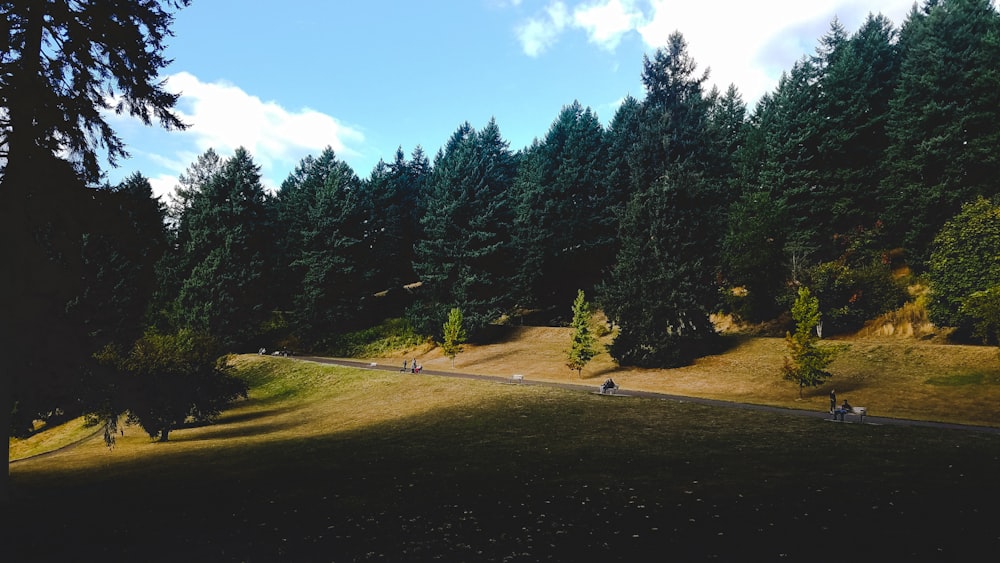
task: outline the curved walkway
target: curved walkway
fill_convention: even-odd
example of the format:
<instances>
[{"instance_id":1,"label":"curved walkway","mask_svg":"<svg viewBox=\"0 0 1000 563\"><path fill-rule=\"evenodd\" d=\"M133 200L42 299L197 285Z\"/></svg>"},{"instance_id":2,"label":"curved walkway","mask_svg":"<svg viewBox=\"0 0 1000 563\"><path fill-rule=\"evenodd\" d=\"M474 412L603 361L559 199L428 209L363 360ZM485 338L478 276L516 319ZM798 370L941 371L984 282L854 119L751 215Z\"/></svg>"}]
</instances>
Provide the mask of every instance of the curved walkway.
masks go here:
<instances>
[{"instance_id":1,"label":"curved walkway","mask_svg":"<svg viewBox=\"0 0 1000 563\"><path fill-rule=\"evenodd\" d=\"M830 413L821 411L796 409L676 395L650 391L628 389L615 395L623 397L640 397L701 404L719 407L744 409L830 420ZM865 424L923 427L983 432L1000 435L1000 428L939 422L871 416L865 416ZM399 372L400 367L355 360L309 356L293 357L293 359L318 363L382 371ZM509 383L511 378L506 377L421 369L421 375L429 375ZM524 379L522 385L538 385L580 391L593 392L597 386Z\"/></svg>"}]
</instances>

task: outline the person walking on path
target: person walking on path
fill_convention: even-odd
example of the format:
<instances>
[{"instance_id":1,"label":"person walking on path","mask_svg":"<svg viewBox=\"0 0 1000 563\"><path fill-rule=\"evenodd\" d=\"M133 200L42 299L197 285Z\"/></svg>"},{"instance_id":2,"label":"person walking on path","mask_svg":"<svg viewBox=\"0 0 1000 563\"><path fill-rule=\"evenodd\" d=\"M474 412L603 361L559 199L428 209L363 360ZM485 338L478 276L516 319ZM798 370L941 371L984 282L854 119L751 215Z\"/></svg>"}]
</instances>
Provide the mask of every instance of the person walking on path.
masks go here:
<instances>
[{"instance_id":1,"label":"person walking on path","mask_svg":"<svg viewBox=\"0 0 1000 563\"><path fill-rule=\"evenodd\" d=\"M403 366L401 370L399 371L403 372L407 371L408 363L408 361L404 359Z\"/></svg>"},{"instance_id":2,"label":"person walking on path","mask_svg":"<svg viewBox=\"0 0 1000 563\"><path fill-rule=\"evenodd\" d=\"M832 389L829 396L830 398L830 413L833 414L837 408L837 404L836 391Z\"/></svg>"}]
</instances>

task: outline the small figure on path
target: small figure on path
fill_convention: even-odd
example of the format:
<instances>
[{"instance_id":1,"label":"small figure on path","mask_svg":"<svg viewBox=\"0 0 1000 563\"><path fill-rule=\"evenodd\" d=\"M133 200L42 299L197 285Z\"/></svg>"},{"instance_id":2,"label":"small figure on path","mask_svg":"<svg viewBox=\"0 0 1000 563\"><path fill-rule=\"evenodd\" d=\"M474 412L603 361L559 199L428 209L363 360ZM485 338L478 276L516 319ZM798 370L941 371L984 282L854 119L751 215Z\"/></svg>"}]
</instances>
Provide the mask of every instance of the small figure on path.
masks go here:
<instances>
[{"instance_id":1,"label":"small figure on path","mask_svg":"<svg viewBox=\"0 0 1000 563\"><path fill-rule=\"evenodd\" d=\"M408 365L408 361L404 359L403 366L401 370L399 371L404 372L407 370Z\"/></svg>"},{"instance_id":2,"label":"small figure on path","mask_svg":"<svg viewBox=\"0 0 1000 563\"><path fill-rule=\"evenodd\" d=\"M836 392L835 390L831 390L829 397L830 397L830 413L833 414L837 407L837 403Z\"/></svg>"},{"instance_id":3,"label":"small figure on path","mask_svg":"<svg viewBox=\"0 0 1000 563\"><path fill-rule=\"evenodd\" d=\"M412 361L412 366L411 370L414 374L418 373L417 364L415 357Z\"/></svg>"}]
</instances>

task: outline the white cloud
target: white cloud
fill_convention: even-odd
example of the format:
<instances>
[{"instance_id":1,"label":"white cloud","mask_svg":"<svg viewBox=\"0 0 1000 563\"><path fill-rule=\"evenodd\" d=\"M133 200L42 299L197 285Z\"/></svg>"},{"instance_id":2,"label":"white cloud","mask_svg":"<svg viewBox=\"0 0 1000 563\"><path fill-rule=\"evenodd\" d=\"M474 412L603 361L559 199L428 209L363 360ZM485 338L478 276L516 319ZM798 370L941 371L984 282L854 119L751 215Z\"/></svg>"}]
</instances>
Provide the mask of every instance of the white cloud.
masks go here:
<instances>
[{"instance_id":1,"label":"white cloud","mask_svg":"<svg viewBox=\"0 0 1000 563\"><path fill-rule=\"evenodd\" d=\"M856 30L869 12L883 14L900 26L914 0L759 0L755 2L692 2L688 0L650 0L641 4L636 0L598 0L581 3L570 9L562 0L549 4L544 16L531 19L517 30L525 54L536 58L556 42L561 34L571 29L580 29L587 33L589 42L613 51L625 34L636 30L650 49L662 47L671 33L680 30L688 44L689 51L701 68L711 68L710 81L723 90L730 84L736 84L747 101L752 102L774 88L782 71L790 69L793 63L804 55L812 52L821 36L826 33L833 18L838 17L849 33Z\"/></svg>"},{"instance_id":2,"label":"white cloud","mask_svg":"<svg viewBox=\"0 0 1000 563\"><path fill-rule=\"evenodd\" d=\"M644 16L635 6L633 0L606 0L602 2L598 2L581 6L574 10L574 25L587 31L589 40L605 49L612 50L616 48L624 34L634 29L643 22Z\"/></svg>"},{"instance_id":3,"label":"white cloud","mask_svg":"<svg viewBox=\"0 0 1000 563\"><path fill-rule=\"evenodd\" d=\"M289 110L274 102L266 102L234 85L222 82L206 83L189 73L181 72L168 77L167 89L183 94L175 110L189 128L184 131L171 133L184 147L171 154L146 155L152 160L178 175L209 147L224 157L230 156L238 147L246 147L261 168L262 180L266 187L274 189L304 156L318 153L329 145L341 157L359 155L357 147L365 141L363 133L342 123L332 116L307 108ZM176 184L176 175L162 174L150 180L157 194L169 193Z\"/></svg>"},{"instance_id":4,"label":"white cloud","mask_svg":"<svg viewBox=\"0 0 1000 563\"><path fill-rule=\"evenodd\" d=\"M564 3L560 1L556 1L548 6L542 16L530 19L517 28L516 32L524 53L531 57L536 57L553 44L570 22L570 15Z\"/></svg>"},{"instance_id":5,"label":"white cloud","mask_svg":"<svg viewBox=\"0 0 1000 563\"><path fill-rule=\"evenodd\" d=\"M820 37L827 32L833 18L837 16L850 34L856 31L868 13L883 13L899 26L914 0L782 0L761 0L757 2L724 3L716 13L706 14L706 4L672 0L651 0L652 12L650 21L637 29L650 48L663 47L670 33L680 30L688 44L689 51L701 68L711 67L710 81L723 90L731 83L736 84L747 101L751 102L775 87L781 72L790 69L793 63L804 55L812 53Z\"/></svg>"}]
</instances>

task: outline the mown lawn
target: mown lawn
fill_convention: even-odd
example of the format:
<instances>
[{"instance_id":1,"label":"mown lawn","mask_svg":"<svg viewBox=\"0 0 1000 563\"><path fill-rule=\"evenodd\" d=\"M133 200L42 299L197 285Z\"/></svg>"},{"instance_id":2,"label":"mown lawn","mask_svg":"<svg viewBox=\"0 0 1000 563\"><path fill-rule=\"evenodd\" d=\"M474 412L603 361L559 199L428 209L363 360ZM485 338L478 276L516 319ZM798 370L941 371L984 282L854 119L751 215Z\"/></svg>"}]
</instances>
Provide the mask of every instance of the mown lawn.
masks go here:
<instances>
[{"instance_id":1,"label":"mown lawn","mask_svg":"<svg viewBox=\"0 0 1000 563\"><path fill-rule=\"evenodd\" d=\"M117 561L540 561L733 561L830 561L857 558L890 561L974 561L1000 549L1000 436L991 433L853 424L650 399L601 396L565 390L321 366L287 359L241 356L240 369L252 382L251 398L225 414L217 424L174 431L168 444L151 443L138 429L130 428L112 452L97 437L70 448L10 465L15 501L4 509L4 561L106 560Z\"/></svg>"}]
</instances>

